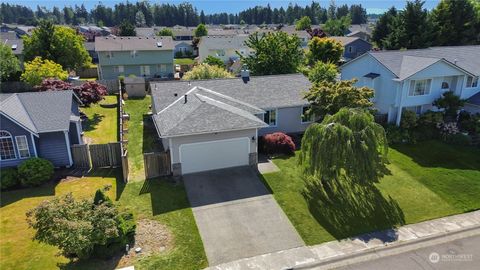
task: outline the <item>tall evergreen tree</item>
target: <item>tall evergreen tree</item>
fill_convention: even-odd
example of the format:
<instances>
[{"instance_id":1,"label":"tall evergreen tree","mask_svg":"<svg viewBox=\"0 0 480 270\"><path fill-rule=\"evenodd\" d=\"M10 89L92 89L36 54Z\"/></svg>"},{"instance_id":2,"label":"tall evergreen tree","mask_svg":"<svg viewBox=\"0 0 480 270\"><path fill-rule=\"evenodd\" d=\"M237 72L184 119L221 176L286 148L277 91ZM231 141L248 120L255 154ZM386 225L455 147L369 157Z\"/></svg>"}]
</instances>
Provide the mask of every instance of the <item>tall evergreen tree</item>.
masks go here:
<instances>
[{"instance_id":1,"label":"tall evergreen tree","mask_svg":"<svg viewBox=\"0 0 480 270\"><path fill-rule=\"evenodd\" d=\"M478 31L477 27L478 21L472 3L468 0L442 0L435 9L434 8L431 14L431 19L433 28L434 42L436 46L476 44L477 38Z\"/></svg>"},{"instance_id":2,"label":"tall evergreen tree","mask_svg":"<svg viewBox=\"0 0 480 270\"><path fill-rule=\"evenodd\" d=\"M388 11L381 15L381 16L377 22L374 29L372 33L372 39L376 44L377 46L381 48L385 47L383 43L384 42L383 40L387 37L389 33L393 31L391 27L393 23L393 21L398 14L397 10L393 5Z\"/></svg>"}]
</instances>

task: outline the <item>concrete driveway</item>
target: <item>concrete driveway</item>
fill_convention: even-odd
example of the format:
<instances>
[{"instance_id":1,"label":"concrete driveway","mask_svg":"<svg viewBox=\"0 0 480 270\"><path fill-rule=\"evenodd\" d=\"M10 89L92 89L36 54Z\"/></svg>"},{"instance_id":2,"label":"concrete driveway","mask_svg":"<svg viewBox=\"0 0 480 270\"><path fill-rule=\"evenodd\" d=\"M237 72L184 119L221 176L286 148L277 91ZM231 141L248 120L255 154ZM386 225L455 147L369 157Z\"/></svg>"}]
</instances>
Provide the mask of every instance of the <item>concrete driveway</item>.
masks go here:
<instances>
[{"instance_id":1,"label":"concrete driveway","mask_svg":"<svg viewBox=\"0 0 480 270\"><path fill-rule=\"evenodd\" d=\"M304 243L286 216L253 170L249 167L239 167L186 175L183 177L190 203L199 229L210 266L244 258L281 250L304 246Z\"/></svg>"}]
</instances>

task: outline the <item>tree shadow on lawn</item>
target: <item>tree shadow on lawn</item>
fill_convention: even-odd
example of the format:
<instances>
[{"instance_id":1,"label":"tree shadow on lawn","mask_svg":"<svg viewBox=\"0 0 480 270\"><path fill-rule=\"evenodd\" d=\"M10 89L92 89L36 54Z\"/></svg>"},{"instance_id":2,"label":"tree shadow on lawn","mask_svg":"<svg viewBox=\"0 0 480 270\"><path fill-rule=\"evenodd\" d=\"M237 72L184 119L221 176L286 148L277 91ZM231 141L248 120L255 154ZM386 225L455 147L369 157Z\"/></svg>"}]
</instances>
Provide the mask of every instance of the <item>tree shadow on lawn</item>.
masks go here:
<instances>
[{"instance_id":1,"label":"tree shadow on lawn","mask_svg":"<svg viewBox=\"0 0 480 270\"><path fill-rule=\"evenodd\" d=\"M310 212L320 225L326 229L329 233L337 239L350 238L355 237L367 242L371 239L376 238L384 242L390 242L395 240L399 237L393 228L398 225L405 225L405 218L403 212L396 201L390 197L385 198L374 184L363 185L346 182L342 182L331 197L322 192L322 187L317 183L306 184L306 187L302 194L308 203ZM381 233L366 234L374 231L387 230Z\"/></svg>"},{"instance_id":2,"label":"tree shadow on lawn","mask_svg":"<svg viewBox=\"0 0 480 270\"><path fill-rule=\"evenodd\" d=\"M172 178L167 178L157 178L149 179L145 180L143 185L140 191L139 195L150 193L152 209L152 215L154 216L170 212L187 208L190 208L190 204L188 200L184 186L175 182Z\"/></svg>"},{"instance_id":3,"label":"tree shadow on lawn","mask_svg":"<svg viewBox=\"0 0 480 270\"><path fill-rule=\"evenodd\" d=\"M98 169L93 169L86 174L85 176L92 177L115 177L116 187L115 201L119 200L125 188L126 184L123 180L123 177L121 168L102 168Z\"/></svg>"},{"instance_id":4,"label":"tree shadow on lawn","mask_svg":"<svg viewBox=\"0 0 480 270\"><path fill-rule=\"evenodd\" d=\"M99 124L105 116L97 113L96 112L93 116L89 117L83 121L83 131L87 131L86 132L95 130Z\"/></svg>"},{"instance_id":5,"label":"tree shadow on lawn","mask_svg":"<svg viewBox=\"0 0 480 270\"><path fill-rule=\"evenodd\" d=\"M462 169L477 170L480 166L480 149L467 146L450 145L440 141L426 141L414 145L404 144L399 144L391 146L390 147L412 159L414 162L423 167L438 167L450 169Z\"/></svg>"}]
</instances>

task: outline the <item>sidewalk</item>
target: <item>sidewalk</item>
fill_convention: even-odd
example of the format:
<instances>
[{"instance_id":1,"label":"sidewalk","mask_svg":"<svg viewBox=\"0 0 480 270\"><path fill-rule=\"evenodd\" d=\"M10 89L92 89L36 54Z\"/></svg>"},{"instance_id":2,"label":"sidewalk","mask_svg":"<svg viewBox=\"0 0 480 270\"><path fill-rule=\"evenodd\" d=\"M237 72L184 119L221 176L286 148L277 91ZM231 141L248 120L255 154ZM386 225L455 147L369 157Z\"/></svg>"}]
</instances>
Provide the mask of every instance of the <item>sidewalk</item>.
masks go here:
<instances>
[{"instance_id":1,"label":"sidewalk","mask_svg":"<svg viewBox=\"0 0 480 270\"><path fill-rule=\"evenodd\" d=\"M415 249L414 244L418 244L422 242L449 236L463 232L477 235L480 231L480 210L472 212L456 215L404 226L394 229L371 233L338 241L333 241L309 247L302 247L271 253L249 258L209 267L208 270L269 269L305 269L322 266L323 269L328 269L327 264L362 256L362 255L368 255L372 257L373 252L376 257L385 256L393 252L379 252L385 250L401 247L402 250ZM408 247L411 243L412 247Z\"/></svg>"}]
</instances>

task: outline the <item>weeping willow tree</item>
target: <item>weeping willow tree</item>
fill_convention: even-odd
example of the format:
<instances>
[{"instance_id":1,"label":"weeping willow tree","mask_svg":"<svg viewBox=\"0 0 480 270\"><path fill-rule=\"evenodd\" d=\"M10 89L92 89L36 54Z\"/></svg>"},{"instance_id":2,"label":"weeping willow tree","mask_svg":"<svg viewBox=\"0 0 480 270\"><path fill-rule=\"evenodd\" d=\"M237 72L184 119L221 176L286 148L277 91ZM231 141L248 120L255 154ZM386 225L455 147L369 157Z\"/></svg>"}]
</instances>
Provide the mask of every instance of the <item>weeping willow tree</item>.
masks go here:
<instances>
[{"instance_id":1,"label":"weeping willow tree","mask_svg":"<svg viewBox=\"0 0 480 270\"><path fill-rule=\"evenodd\" d=\"M339 185L339 181L350 181L360 184L369 184L377 181L385 174L388 148L385 132L382 126L374 122L373 116L361 109L350 109L344 108L334 115L327 115L321 123L314 123L308 127L303 137L301 153L299 159L302 166L306 181L316 181L316 186L320 185L326 192L330 191L334 192Z\"/></svg>"}]
</instances>

